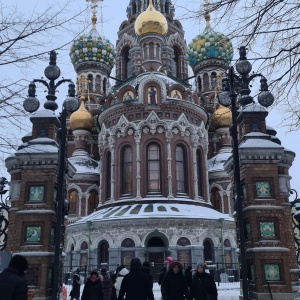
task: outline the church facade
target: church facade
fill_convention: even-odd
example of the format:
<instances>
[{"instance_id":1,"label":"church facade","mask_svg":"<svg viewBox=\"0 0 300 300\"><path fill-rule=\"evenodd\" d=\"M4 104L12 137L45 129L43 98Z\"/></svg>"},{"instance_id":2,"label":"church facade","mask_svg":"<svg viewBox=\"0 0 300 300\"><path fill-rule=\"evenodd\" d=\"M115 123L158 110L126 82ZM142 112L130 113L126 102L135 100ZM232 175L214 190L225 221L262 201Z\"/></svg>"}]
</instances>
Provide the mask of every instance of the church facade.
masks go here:
<instances>
[{"instance_id":1,"label":"church facade","mask_svg":"<svg viewBox=\"0 0 300 300\"><path fill-rule=\"evenodd\" d=\"M97 32L95 10L92 17L92 30L76 39L71 47L70 55L77 77L76 88L81 107L68 117L66 193L69 209L65 221L64 244L64 272L68 273L76 267L89 270L105 265L113 271L118 264L129 265L132 256L151 262L153 274L158 273L168 257L179 261L186 266L205 261L214 268L218 262L224 267L237 270L238 248L233 191L233 167L230 128L232 122L231 111L217 103L217 96L221 89L221 82L233 56L233 48L229 38L211 29L209 13L205 14L206 28L187 45L181 23L175 19L175 8L170 0L152 1L130 0L127 10L127 19L120 24L116 46ZM289 169L292 164L295 154L281 146L274 130L266 125L267 110L254 102L240 112L238 120L240 147L240 159L248 269L251 300L268 298L267 281L273 283L277 293L293 300L297 275L291 222L289 218ZM27 256L30 268L27 274L30 288L38 299L50 299L56 224L55 205L57 187L58 153L57 133L61 124L53 111L40 109L31 116L32 131L22 139L23 143L15 154L6 159L6 166L11 176L11 197L10 230L14 235L8 235L7 250ZM193 85L188 72L190 66L193 71ZM116 74L113 78L110 73L115 66Z\"/></svg>"}]
</instances>

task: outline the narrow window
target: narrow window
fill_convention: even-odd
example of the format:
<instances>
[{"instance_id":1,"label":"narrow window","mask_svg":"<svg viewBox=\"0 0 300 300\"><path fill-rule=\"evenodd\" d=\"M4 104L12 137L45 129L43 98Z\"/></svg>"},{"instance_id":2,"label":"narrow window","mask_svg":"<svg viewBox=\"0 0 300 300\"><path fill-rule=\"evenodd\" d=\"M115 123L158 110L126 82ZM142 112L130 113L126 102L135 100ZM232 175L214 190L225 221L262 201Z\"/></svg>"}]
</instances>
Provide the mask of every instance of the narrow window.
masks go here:
<instances>
[{"instance_id":1,"label":"narrow window","mask_svg":"<svg viewBox=\"0 0 300 300\"><path fill-rule=\"evenodd\" d=\"M93 75L89 74L88 77L88 90L91 92L93 92Z\"/></svg>"},{"instance_id":2,"label":"narrow window","mask_svg":"<svg viewBox=\"0 0 300 300\"><path fill-rule=\"evenodd\" d=\"M111 153L109 152L107 153L106 162L106 198L108 201L111 197Z\"/></svg>"},{"instance_id":3,"label":"narrow window","mask_svg":"<svg viewBox=\"0 0 300 300\"><path fill-rule=\"evenodd\" d=\"M97 209L98 203L98 195L96 191L91 191L89 196L88 205L88 212L89 214L93 212Z\"/></svg>"},{"instance_id":4,"label":"narrow window","mask_svg":"<svg viewBox=\"0 0 300 300\"><path fill-rule=\"evenodd\" d=\"M213 243L210 239L206 239L203 244L204 248L204 261L213 261Z\"/></svg>"},{"instance_id":5,"label":"narrow window","mask_svg":"<svg viewBox=\"0 0 300 300\"><path fill-rule=\"evenodd\" d=\"M132 173L133 169L132 168L132 148L130 147L125 147L122 152L122 194L132 194Z\"/></svg>"},{"instance_id":6,"label":"narrow window","mask_svg":"<svg viewBox=\"0 0 300 300\"><path fill-rule=\"evenodd\" d=\"M109 245L107 241L101 241L98 246L98 265L100 265L104 263L109 263L109 253L108 248L109 250Z\"/></svg>"},{"instance_id":7,"label":"narrow window","mask_svg":"<svg viewBox=\"0 0 300 300\"><path fill-rule=\"evenodd\" d=\"M202 182L203 178L202 175L202 163L201 154L200 150L197 150L196 156L197 164L197 173L198 193L199 197L203 197L203 186Z\"/></svg>"},{"instance_id":8,"label":"narrow window","mask_svg":"<svg viewBox=\"0 0 300 300\"><path fill-rule=\"evenodd\" d=\"M72 190L69 194L69 210L68 214L71 215L75 215L77 210L77 204L79 199L78 198L78 192L76 190Z\"/></svg>"},{"instance_id":9,"label":"narrow window","mask_svg":"<svg viewBox=\"0 0 300 300\"><path fill-rule=\"evenodd\" d=\"M185 158L185 154L184 150L182 146L176 146L175 154L176 166L176 179L177 193L186 193L186 179L185 164L186 166Z\"/></svg>"},{"instance_id":10,"label":"narrow window","mask_svg":"<svg viewBox=\"0 0 300 300\"><path fill-rule=\"evenodd\" d=\"M151 193L160 193L161 191L161 184L160 163L160 150L158 145L154 144L153 144L148 147L147 152L147 162L148 192Z\"/></svg>"}]
</instances>

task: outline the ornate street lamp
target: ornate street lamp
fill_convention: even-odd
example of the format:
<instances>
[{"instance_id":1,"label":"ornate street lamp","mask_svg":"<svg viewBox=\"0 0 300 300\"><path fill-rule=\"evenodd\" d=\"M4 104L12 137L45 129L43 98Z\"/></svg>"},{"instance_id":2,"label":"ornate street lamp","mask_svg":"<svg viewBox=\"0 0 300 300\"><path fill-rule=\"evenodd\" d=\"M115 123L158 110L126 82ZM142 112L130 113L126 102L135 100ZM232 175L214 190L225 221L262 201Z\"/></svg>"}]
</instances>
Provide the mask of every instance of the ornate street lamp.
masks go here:
<instances>
[{"instance_id":1,"label":"ornate street lamp","mask_svg":"<svg viewBox=\"0 0 300 300\"><path fill-rule=\"evenodd\" d=\"M298 198L298 194L296 190L295 189L291 189L290 192L290 194L294 194L295 192L295 197L294 201L291 202L292 218L293 227L294 239L296 246L296 255L297 259L298 267L300 266L300 260L299 262L300 256L300 199Z\"/></svg>"},{"instance_id":2,"label":"ornate street lamp","mask_svg":"<svg viewBox=\"0 0 300 300\"><path fill-rule=\"evenodd\" d=\"M258 101L262 106L267 107L273 104L274 98L272 94L268 91L268 86L266 78L260 74L255 74L249 75L252 69L251 63L247 60L246 53L246 47L242 45L239 49L239 60L236 64L236 70L239 75L235 74L234 68L230 67L229 71L225 78L222 81L222 91L218 96L219 103L226 107L230 107L232 114L232 125L230 129L231 133L233 148L234 187L234 205L236 210L237 218L238 233L240 252L241 273L242 281L243 299L248 300L247 262L246 257L243 214L242 192L242 188L240 180L240 175L239 152L238 145L237 124L238 108L242 109L247 105L253 103L253 98L250 94L251 91L248 84L256 77L261 77L260 83L261 83L260 89L261 91L258 97Z\"/></svg>"},{"instance_id":3,"label":"ornate street lamp","mask_svg":"<svg viewBox=\"0 0 300 300\"><path fill-rule=\"evenodd\" d=\"M40 104L35 94L36 90L35 82L43 83L42 84L47 87L48 95L46 96L47 100L44 105L44 108L55 111L58 107L57 103L54 101L58 98L55 95L57 87L66 82L69 82L68 97L64 100L62 111L60 115L60 120L61 126L59 134L60 141L59 146L59 169L57 183L56 215L55 242L55 252L53 274L53 290L52 299L55 300L59 299L61 278L60 277L61 273L60 271L61 259L63 244L64 217L67 213L68 209L64 196L65 168L65 158L66 136L67 131L66 124L66 120L68 113L71 113L77 110L79 106L79 102L75 97L75 84L69 79L63 79L55 83L55 81L60 75L60 70L56 63L57 53L54 51L50 51L50 63L45 69L44 74L49 79L49 83L42 79L34 79L29 85L28 96L24 101L23 106L26 111L31 113L36 111L39 108Z\"/></svg>"},{"instance_id":4,"label":"ornate street lamp","mask_svg":"<svg viewBox=\"0 0 300 300\"><path fill-rule=\"evenodd\" d=\"M9 212L10 206L7 201L9 198L9 196L5 197L5 199L3 199L3 197L6 193L9 190L5 190L5 185L9 183L5 177L0 177L0 194L1 198L0 207L0 251L4 251L7 241L7 230L9 223Z\"/></svg>"}]
</instances>

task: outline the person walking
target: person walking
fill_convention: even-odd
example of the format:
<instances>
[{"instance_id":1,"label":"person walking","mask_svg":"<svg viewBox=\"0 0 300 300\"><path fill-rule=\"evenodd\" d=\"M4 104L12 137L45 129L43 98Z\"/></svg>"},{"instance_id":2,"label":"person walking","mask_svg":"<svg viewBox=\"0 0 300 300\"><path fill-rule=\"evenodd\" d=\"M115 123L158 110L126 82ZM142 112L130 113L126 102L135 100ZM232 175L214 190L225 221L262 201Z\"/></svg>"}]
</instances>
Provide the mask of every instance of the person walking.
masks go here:
<instances>
[{"instance_id":1,"label":"person walking","mask_svg":"<svg viewBox=\"0 0 300 300\"><path fill-rule=\"evenodd\" d=\"M192 267L190 266L188 266L184 271L185 278L189 289L190 290L192 279Z\"/></svg>"},{"instance_id":2,"label":"person walking","mask_svg":"<svg viewBox=\"0 0 300 300\"><path fill-rule=\"evenodd\" d=\"M0 275L0 298L7 300L27 300L27 296L28 288L27 283L24 277L25 272L28 268L28 263L26 258L20 255L15 255L11 260L7 268L3 270L3 271Z\"/></svg>"},{"instance_id":3,"label":"person walking","mask_svg":"<svg viewBox=\"0 0 300 300\"><path fill-rule=\"evenodd\" d=\"M104 300L111 300L112 288L113 287L112 280L110 276L105 267L102 267L100 270L101 274L103 278L103 286L104 296Z\"/></svg>"},{"instance_id":4,"label":"person walking","mask_svg":"<svg viewBox=\"0 0 300 300\"><path fill-rule=\"evenodd\" d=\"M128 274L130 272L126 269L125 265L120 265L117 272L117 277L115 285L116 293L117 297L118 297L121 287L121 286L124 276Z\"/></svg>"},{"instance_id":5,"label":"person walking","mask_svg":"<svg viewBox=\"0 0 300 300\"><path fill-rule=\"evenodd\" d=\"M188 298L188 287L185 278L183 274L183 267L181 263L177 261L172 261L172 262L169 267L168 271L164 278L162 282L162 296L163 300L183 300Z\"/></svg>"},{"instance_id":6,"label":"person walking","mask_svg":"<svg viewBox=\"0 0 300 300\"><path fill-rule=\"evenodd\" d=\"M150 267L150 263L148 261L144 261L142 265L142 269L141 267L142 272L144 272L147 276L149 281L150 287L151 285L151 291L154 299L153 288L153 275L151 273Z\"/></svg>"},{"instance_id":7,"label":"person walking","mask_svg":"<svg viewBox=\"0 0 300 300\"><path fill-rule=\"evenodd\" d=\"M104 296L102 280L101 282L99 275L97 271L93 270L90 275L87 279L85 283L81 298L81 300L105 300Z\"/></svg>"},{"instance_id":8,"label":"person walking","mask_svg":"<svg viewBox=\"0 0 300 300\"><path fill-rule=\"evenodd\" d=\"M218 296L216 285L211 275L205 272L205 268L204 264L198 262L197 267L192 282L189 300L217 300Z\"/></svg>"},{"instance_id":9,"label":"person walking","mask_svg":"<svg viewBox=\"0 0 300 300\"><path fill-rule=\"evenodd\" d=\"M161 294L162 296L162 286L161 288L162 282L164 278L167 273L167 268L165 267L163 267L160 272L159 274L158 281L158 285L160 286ZM163 296L162 297L163 299Z\"/></svg>"},{"instance_id":10,"label":"person walking","mask_svg":"<svg viewBox=\"0 0 300 300\"><path fill-rule=\"evenodd\" d=\"M118 296L118 300L123 300L126 293L126 300L154 300L153 294L151 288L147 275L141 271L142 264L140 259L135 257L131 260L130 271L127 275L125 275L121 284L121 288Z\"/></svg>"},{"instance_id":11,"label":"person walking","mask_svg":"<svg viewBox=\"0 0 300 300\"><path fill-rule=\"evenodd\" d=\"M72 288L70 292L70 300L79 300L80 296L80 269L78 268L76 268L73 275L72 286Z\"/></svg>"}]
</instances>

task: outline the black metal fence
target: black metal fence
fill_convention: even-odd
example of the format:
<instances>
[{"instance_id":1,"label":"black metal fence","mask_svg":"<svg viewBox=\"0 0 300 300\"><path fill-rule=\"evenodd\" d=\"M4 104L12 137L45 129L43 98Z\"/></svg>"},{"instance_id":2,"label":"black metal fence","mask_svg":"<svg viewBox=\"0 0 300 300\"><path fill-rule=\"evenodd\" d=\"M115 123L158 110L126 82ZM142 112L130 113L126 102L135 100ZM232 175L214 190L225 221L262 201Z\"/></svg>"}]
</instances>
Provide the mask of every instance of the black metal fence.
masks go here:
<instances>
[{"instance_id":1,"label":"black metal fence","mask_svg":"<svg viewBox=\"0 0 300 300\"><path fill-rule=\"evenodd\" d=\"M214 279L216 283L221 284L219 283L224 283L228 284L232 283L239 282L240 278L239 271L239 265L236 263L208 263L207 268ZM80 269L80 275L82 283L83 283L89 274L92 270L96 270L100 271L101 267L105 267L111 275L113 274L119 265L112 265L104 264L100 266L92 265L88 266L84 265L85 266L72 266L72 269L68 266L64 266L64 275L63 273L64 284L71 284L72 282L73 271L78 268ZM155 283L158 279L159 273L165 265L163 264L156 264L151 266L151 272ZM191 264L190 266L194 269L196 268L196 264ZM184 269L185 269L190 265L184 264ZM129 266L126 267L129 269Z\"/></svg>"}]
</instances>

